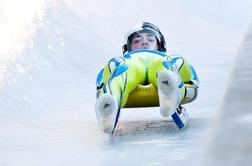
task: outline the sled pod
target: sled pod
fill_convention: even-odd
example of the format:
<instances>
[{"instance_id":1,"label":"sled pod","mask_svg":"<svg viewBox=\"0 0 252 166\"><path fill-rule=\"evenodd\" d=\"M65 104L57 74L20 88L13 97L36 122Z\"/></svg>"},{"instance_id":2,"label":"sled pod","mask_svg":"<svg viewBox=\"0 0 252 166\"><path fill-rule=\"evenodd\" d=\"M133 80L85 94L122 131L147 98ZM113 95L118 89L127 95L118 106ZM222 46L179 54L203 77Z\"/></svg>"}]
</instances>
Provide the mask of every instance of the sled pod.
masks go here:
<instances>
[{"instance_id":1,"label":"sled pod","mask_svg":"<svg viewBox=\"0 0 252 166\"><path fill-rule=\"evenodd\" d=\"M126 104L124 108L141 107L152 107L159 106L159 100L158 96L157 87L156 87L151 83L147 85L138 85L138 86L134 91L130 93Z\"/></svg>"}]
</instances>

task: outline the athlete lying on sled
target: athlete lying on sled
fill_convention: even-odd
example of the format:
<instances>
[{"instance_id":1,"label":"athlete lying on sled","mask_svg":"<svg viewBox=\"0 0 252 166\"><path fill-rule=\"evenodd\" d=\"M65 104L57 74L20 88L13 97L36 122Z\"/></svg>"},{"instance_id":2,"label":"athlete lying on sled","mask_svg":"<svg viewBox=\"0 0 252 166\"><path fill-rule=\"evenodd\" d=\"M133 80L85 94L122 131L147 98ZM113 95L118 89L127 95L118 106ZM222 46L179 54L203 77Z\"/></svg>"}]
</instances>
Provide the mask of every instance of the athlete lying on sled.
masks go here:
<instances>
[{"instance_id":1,"label":"athlete lying on sled","mask_svg":"<svg viewBox=\"0 0 252 166\"><path fill-rule=\"evenodd\" d=\"M150 106L160 106L160 113L163 117L167 117L171 116L175 123L180 129L186 127L188 123L188 116L186 110L180 105L192 102L197 96L199 81L194 69L191 65L187 63L183 57L179 56L174 56L166 54L166 45L164 37L158 28L154 25L148 22L144 22L131 29L125 37L126 41L123 50L124 55L121 57L112 58L105 67L100 72L97 77L97 99L95 105L95 109L98 122L102 129L106 133L113 133L116 127L120 113L121 108L129 107Z\"/></svg>"}]
</instances>

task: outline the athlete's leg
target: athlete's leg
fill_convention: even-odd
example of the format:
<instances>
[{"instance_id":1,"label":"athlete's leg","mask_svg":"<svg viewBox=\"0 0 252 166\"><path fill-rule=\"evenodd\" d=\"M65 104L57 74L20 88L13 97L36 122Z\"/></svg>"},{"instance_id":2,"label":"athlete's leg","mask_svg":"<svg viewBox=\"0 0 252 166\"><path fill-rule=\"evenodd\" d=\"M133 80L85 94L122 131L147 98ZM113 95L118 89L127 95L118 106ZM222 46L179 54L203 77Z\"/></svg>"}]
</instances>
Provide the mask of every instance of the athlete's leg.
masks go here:
<instances>
[{"instance_id":1,"label":"athlete's leg","mask_svg":"<svg viewBox=\"0 0 252 166\"><path fill-rule=\"evenodd\" d=\"M162 116L167 117L174 113L176 110L181 101L181 99L184 94L185 90L183 82L182 82L179 74L178 73L176 66L172 62L172 61L166 58L156 58L151 61L149 69L148 74L149 81L158 87L158 91L160 108L160 112Z\"/></svg>"},{"instance_id":2,"label":"athlete's leg","mask_svg":"<svg viewBox=\"0 0 252 166\"><path fill-rule=\"evenodd\" d=\"M99 79L97 79L98 85L96 107L96 114L100 125L103 129L107 133L113 132L116 126L119 116L120 112L120 108L122 108L126 103L129 93L135 89L139 83L143 82L145 78L141 66L138 62L133 61L121 57L119 58L115 58L111 59L102 72L102 73L98 75Z\"/></svg>"},{"instance_id":3,"label":"athlete's leg","mask_svg":"<svg viewBox=\"0 0 252 166\"><path fill-rule=\"evenodd\" d=\"M97 81L97 98L95 106L96 114L98 121L99 124L105 133L109 133L113 132L116 126L120 113L120 106L122 93L124 86L125 79L125 74L123 74L127 72L129 66L125 59L126 58L119 57L118 58L114 58L109 61L109 62L101 72L98 76Z\"/></svg>"},{"instance_id":4,"label":"athlete's leg","mask_svg":"<svg viewBox=\"0 0 252 166\"><path fill-rule=\"evenodd\" d=\"M186 62L182 57L178 56L173 56L172 61L174 63L175 63L182 81L184 85L184 95L181 96L181 101L179 106L174 114L172 114L172 117L177 126L181 129L186 127L188 123L189 120L188 115L185 108L182 106L180 105L185 104L191 102L197 97L197 93L199 82L197 75L193 67Z\"/></svg>"}]
</instances>

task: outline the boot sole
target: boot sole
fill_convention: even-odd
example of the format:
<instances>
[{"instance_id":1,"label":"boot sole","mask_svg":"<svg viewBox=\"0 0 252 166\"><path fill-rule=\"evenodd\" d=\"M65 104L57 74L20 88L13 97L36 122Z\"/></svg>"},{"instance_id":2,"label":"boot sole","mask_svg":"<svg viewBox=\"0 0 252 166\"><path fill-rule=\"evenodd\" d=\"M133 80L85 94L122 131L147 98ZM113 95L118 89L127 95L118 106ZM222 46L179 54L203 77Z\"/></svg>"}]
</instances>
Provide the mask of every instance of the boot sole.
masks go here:
<instances>
[{"instance_id":1,"label":"boot sole","mask_svg":"<svg viewBox=\"0 0 252 166\"><path fill-rule=\"evenodd\" d=\"M100 126L105 133L111 133L114 131L116 120L118 110L118 106L117 102L114 97L110 94L106 93L108 94L104 94L98 98L95 105L96 115L98 122Z\"/></svg>"},{"instance_id":2,"label":"boot sole","mask_svg":"<svg viewBox=\"0 0 252 166\"><path fill-rule=\"evenodd\" d=\"M176 82L174 74L172 71L163 71L159 74L158 79L158 91L160 107L160 114L164 117L168 117L174 113L175 113L176 109L178 105L179 89Z\"/></svg>"}]
</instances>

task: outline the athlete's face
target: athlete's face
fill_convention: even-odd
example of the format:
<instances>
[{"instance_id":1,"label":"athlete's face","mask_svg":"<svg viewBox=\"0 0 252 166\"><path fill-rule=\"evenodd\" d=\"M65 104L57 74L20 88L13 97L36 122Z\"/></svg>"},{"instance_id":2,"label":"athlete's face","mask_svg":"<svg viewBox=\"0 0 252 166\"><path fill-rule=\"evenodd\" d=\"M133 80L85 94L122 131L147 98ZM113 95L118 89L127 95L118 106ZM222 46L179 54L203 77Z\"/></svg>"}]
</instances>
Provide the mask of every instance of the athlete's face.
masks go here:
<instances>
[{"instance_id":1,"label":"athlete's face","mask_svg":"<svg viewBox=\"0 0 252 166\"><path fill-rule=\"evenodd\" d=\"M156 37L152 34L148 33L143 33L145 32L138 34L134 36L133 37L131 41L131 50L143 49L158 50L158 45Z\"/></svg>"}]
</instances>

